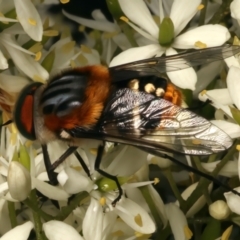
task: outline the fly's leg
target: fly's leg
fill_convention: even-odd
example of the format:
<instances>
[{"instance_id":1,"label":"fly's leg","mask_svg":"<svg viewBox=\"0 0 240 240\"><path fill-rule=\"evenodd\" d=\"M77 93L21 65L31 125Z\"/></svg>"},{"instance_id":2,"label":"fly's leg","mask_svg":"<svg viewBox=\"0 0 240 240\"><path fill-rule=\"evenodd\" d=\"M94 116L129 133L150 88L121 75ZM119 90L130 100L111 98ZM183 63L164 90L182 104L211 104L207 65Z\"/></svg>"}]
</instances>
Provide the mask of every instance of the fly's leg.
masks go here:
<instances>
[{"instance_id":1,"label":"fly's leg","mask_svg":"<svg viewBox=\"0 0 240 240\"><path fill-rule=\"evenodd\" d=\"M52 185L56 185L58 184L57 177L57 173L54 172L54 171L61 163L65 161L65 159L77 150L77 147L72 147L74 146L69 147L60 157L59 159L52 164L50 160L49 153L48 155L47 145L43 144L42 146L43 156L45 166L49 179L49 180Z\"/></svg>"},{"instance_id":2,"label":"fly's leg","mask_svg":"<svg viewBox=\"0 0 240 240\"><path fill-rule=\"evenodd\" d=\"M110 174L101 169L100 170L100 166L103 155L105 143L104 144L99 146L98 148L97 155L94 167L95 170L103 176L112 180L115 181L116 184L118 188L119 192L118 196L114 200L112 203L113 206L117 205L116 204L121 198L123 194L123 191L117 177Z\"/></svg>"},{"instance_id":3,"label":"fly's leg","mask_svg":"<svg viewBox=\"0 0 240 240\"><path fill-rule=\"evenodd\" d=\"M90 172L88 167L80 155L76 150L74 153L74 154L76 158L77 158L83 169L90 179L91 179Z\"/></svg>"}]
</instances>

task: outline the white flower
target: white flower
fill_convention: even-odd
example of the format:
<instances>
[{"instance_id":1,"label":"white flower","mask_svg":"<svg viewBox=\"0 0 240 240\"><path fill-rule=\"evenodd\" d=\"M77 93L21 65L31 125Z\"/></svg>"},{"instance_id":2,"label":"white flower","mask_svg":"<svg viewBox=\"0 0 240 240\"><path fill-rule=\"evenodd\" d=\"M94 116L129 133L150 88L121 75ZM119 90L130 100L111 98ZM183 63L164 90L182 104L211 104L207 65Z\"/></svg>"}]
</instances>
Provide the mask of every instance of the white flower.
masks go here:
<instances>
[{"instance_id":1,"label":"white flower","mask_svg":"<svg viewBox=\"0 0 240 240\"><path fill-rule=\"evenodd\" d=\"M68 239L75 240L84 240L78 232L71 226L65 223L60 221L53 220L43 224L43 229L46 235L49 240L64 240Z\"/></svg>"},{"instance_id":2,"label":"white flower","mask_svg":"<svg viewBox=\"0 0 240 240\"><path fill-rule=\"evenodd\" d=\"M170 203L165 205L166 213L172 230L174 237L175 240L186 240L191 239L192 235L192 233L190 229L188 228L188 224L185 216L183 213L176 204L172 203Z\"/></svg>"},{"instance_id":3,"label":"white flower","mask_svg":"<svg viewBox=\"0 0 240 240\"><path fill-rule=\"evenodd\" d=\"M225 201L221 200L219 200L214 202L210 205L209 206L209 214L214 218L218 220L222 220L228 218L228 217L230 214L230 210L228 206Z\"/></svg>"},{"instance_id":4,"label":"white flower","mask_svg":"<svg viewBox=\"0 0 240 240\"><path fill-rule=\"evenodd\" d=\"M113 54L117 47L117 45L120 49L125 50L131 47L126 37L121 31L119 26L115 23L113 23L107 20L100 10L93 10L92 15L93 19L88 19L80 17L78 17L68 13L64 10L63 9L63 14L68 18L82 25L87 27L106 32L102 35L101 39L103 43L103 51L102 56L105 60L108 64L109 63L111 59ZM91 43L92 40L86 33L85 36L88 40L88 43Z\"/></svg>"},{"instance_id":5,"label":"white flower","mask_svg":"<svg viewBox=\"0 0 240 240\"><path fill-rule=\"evenodd\" d=\"M240 201L240 197L237 195L231 192L226 192L228 193L224 193L224 195L227 201L228 206L232 212L236 213L236 214L240 215L240 211L239 207ZM237 191L238 192L240 192L240 187L238 187L233 189Z\"/></svg>"},{"instance_id":6,"label":"white flower","mask_svg":"<svg viewBox=\"0 0 240 240\"><path fill-rule=\"evenodd\" d=\"M198 11L198 7L201 2L200 0L189 1L185 0L174 0L170 12L170 18L174 26L173 39L168 44L161 46L161 40L159 36L163 30L158 28L145 4L142 0L136 0L132 1L124 0L119 0L119 3L123 11L129 19L137 25L127 22L131 26L146 39L149 45L142 47L131 48L121 53L111 61L110 66L114 66L125 63L156 56L160 56L165 52L167 56L178 53L172 48L184 49L197 48L201 45L208 47L218 46L227 41L231 37L226 27L219 25L206 25L194 28L180 35L179 34L197 12ZM182 88L188 88L194 90L197 79L195 71L191 68L167 73L171 81L176 85ZM159 16L162 22L164 21L165 14L162 9L162 1L159 1L159 7L160 11Z\"/></svg>"},{"instance_id":7,"label":"white flower","mask_svg":"<svg viewBox=\"0 0 240 240\"><path fill-rule=\"evenodd\" d=\"M33 57L29 56L32 55L36 55L29 51L28 51L20 46L19 45L13 37L9 34L1 33L0 36L0 44L2 44L6 49L18 69L23 72L29 77L33 80L37 81L38 80L43 81L48 79L49 75L49 73L41 66L39 62L35 61Z\"/></svg>"},{"instance_id":8,"label":"white flower","mask_svg":"<svg viewBox=\"0 0 240 240\"><path fill-rule=\"evenodd\" d=\"M42 40L43 28L42 24L41 19L38 12L33 4L30 0L24 0L18 1L20 0L14 0L16 11L18 18L24 30L32 39L36 41L40 41Z\"/></svg>"},{"instance_id":9,"label":"white flower","mask_svg":"<svg viewBox=\"0 0 240 240\"><path fill-rule=\"evenodd\" d=\"M30 174L24 166L18 162L14 161L12 161L9 166L7 180L8 180L9 190L10 193L13 198L19 201L21 201L25 200L28 196L31 190L31 179Z\"/></svg>"},{"instance_id":10,"label":"white flower","mask_svg":"<svg viewBox=\"0 0 240 240\"><path fill-rule=\"evenodd\" d=\"M238 0L233 0L230 5L231 15L231 16L237 20L239 25L240 22L240 14L239 10L240 6L240 1Z\"/></svg>"},{"instance_id":11,"label":"white flower","mask_svg":"<svg viewBox=\"0 0 240 240\"><path fill-rule=\"evenodd\" d=\"M29 221L21 225L14 228L8 232L4 234L1 238L1 240L13 240L11 239L18 240L27 240L29 236L30 232L33 228L33 223Z\"/></svg>"}]
</instances>

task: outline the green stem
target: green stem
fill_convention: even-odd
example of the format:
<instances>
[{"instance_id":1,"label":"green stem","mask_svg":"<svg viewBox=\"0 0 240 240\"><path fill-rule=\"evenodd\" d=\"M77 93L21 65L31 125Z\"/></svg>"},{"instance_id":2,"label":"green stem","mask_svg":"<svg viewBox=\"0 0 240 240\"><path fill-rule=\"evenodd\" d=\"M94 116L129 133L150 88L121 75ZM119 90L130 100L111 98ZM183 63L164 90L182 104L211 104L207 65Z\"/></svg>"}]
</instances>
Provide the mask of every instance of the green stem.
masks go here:
<instances>
[{"instance_id":1,"label":"green stem","mask_svg":"<svg viewBox=\"0 0 240 240\"><path fill-rule=\"evenodd\" d=\"M208 2L208 0L202 0L202 5L203 3L204 7L200 12L199 22L199 26L200 26L204 25L205 21L207 8Z\"/></svg>"},{"instance_id":2,"label":"green stem","mask_svg":"<svg viewBox=\"0 0 240 240\"><path fill-rule=\"evenodd\" d=\"M187 199L186 203L187 204L182 207L181 207L183 211L184 212L186 213L193 205L199 198L203 193L205 188L206 189L207 189L210 182L209 180L202 178L201 178L197 187L193 192L189 198ZM212 173L210 174L214 177L216 177L221 170L227 162L231 159L233 155L236 151L236 147L239 143L239 141L237 141L232 147L221 161L216 167Z\"/></svg>"},{"instance_id":3,"label":"green stem","mask_svg":"<svg viewBox=\"0 0 240 240\"><path fill-rule=\"evenodd\" d=\"M86 192L82 192L76 195L75 196L69 203L68 206L62 208L60 213L53 219L57 220L62 221L66 218L67 218L70 213L72 213L72 212L79 204L82 200L89 196L90 195Z\"/></svg>"},{"instance_id":4,"label":"green stem","mask_svg":"<svg viewBox=\"0 0 240 240\"><path fill-rule=\"evenodd\" d=\"M13 202L8 201L8 208L9 214L11 225L12 228L16 227L18 225L17 222L16 212L15 207L15 203Z\"/></svg>"},{"instance_id":5,"label":"green stem","mask_svg":"<svg viewBox=\"0 0 240 240\"><path fill-rule=\"evenodd\" d=\"M209 24L216 24L222 21L226 15L230 13L230 5L232 1L233 0L223 0L221 5L214 15L213 16L209 22Z\"/></svg>"},{"instance_id":6,"label":"green stem","mask_svg":"<svg viewBox=\"0 0 240 240\"><path fill-rule=\"evenodd\" d=\"M35 205L30 199L26 199L24 202L24 204L28 206L31 210L38 214L43 220L48 221L52 220L55 218L41 210L38 205Z\"/></svg>"},{"instance_id":7,"label":"green stem","mask_svg":"<svg viewBox=\"0 0 240 240\"><path fill-rule=\"evenodd\" d=\"M186 204L185 200L183 199L181 195L174 179L173 178L172 173L170 169L171 168L166 168L168 169L164 169L163 172L166 177L167 178L173 192L178 201L179 201L180 207L184 207Z\"/></svg>"},{"instance_id":8,"label":"green stem","mask_svg":"<svg viewBox=\"0 0 240 240\"><path fill-rule=\"evenodd\" d=\"M156 211L156 206L149 192L149 190L147 186L144 186L139 188L144 198L148 204L148 206L150 209L152 215L158 228L161 229L163 225L162 221L159 215L157 209Z\"/></svg>"},{"instance_id":9,"label":"green stem","mask_svg":"<svg viewBox=\"0 0 240 240\"><path fill-rule=\"evenodd\" d=\"M46 239L43 234L41 218L39 214L33 210L32 211L33 217L35 229L36 235L36 240L44 240ZM30 194L30 199L33 204L33 205L38 206L38 203L36 194L36 190L32 190Z\"/></svg>"},{"instance_id":10,"label":"green stem","mask_svg":"<svg viewBox=\"0 0 240 240\"><path fill-rule=\"evenodd\" d=\"M122 22L120 23L119 24L119 25L121 28L123 32L126 36L132 47L137 47L138 45L134 37L134 35L133 31L126 23Z\"/></svg>"}]
</instances>

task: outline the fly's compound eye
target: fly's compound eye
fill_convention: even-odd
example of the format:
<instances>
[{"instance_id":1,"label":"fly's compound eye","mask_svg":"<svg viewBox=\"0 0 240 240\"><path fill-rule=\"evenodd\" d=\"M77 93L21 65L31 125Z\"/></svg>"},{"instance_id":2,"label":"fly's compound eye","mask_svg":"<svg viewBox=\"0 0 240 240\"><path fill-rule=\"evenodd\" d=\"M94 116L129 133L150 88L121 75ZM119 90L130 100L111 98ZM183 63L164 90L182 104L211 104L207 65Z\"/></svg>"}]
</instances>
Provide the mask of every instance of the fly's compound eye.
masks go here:
<instances>
[{"instance_id":1,"label":"fly's compound eye","mask_svg":"<svg viewBox=\"0 0 240 240\"><path fill-rule=\"evenodd\" d=\"M43 84L38 82L35 82L25 87L20 94L17 102L16 102L14 114L14 120L18 130L24 137L30 140L34 140L36 139L34 125L34 109L33 111L34 105L34 94L37 88L41 86Z\"/></svg>"}]
</instances>

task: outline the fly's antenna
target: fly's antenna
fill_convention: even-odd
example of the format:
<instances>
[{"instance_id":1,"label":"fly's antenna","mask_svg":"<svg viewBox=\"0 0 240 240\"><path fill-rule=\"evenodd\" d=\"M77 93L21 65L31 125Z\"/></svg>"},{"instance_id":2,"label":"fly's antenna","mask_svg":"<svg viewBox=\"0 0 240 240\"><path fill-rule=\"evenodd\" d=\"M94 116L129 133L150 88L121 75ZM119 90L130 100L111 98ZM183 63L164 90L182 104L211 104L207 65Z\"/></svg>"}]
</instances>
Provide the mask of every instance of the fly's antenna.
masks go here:
<instances>
[{"instance_id":1,"label":"fly's antenna","mask_svg":"<svg viewBox=\"0 0 240 240\"><path fill-rule=\"evenodd\" d=\"M214 183L228 191L230 191L235 194L239 196L240 196L240 193L233 189L229 186L220 181L214 177L197 169L190 166L168 155L164 153L158 151L158 150L146 148L144 147L137 147L140 149L153 155L167 159L168 159L187 170L187 171L192 172L198 175L199 176L203 177L212 182L214 182Z\"/></svg>"},{"instance_id":2,"label":"fly's antenna","mask_svg":"<svg viewBox=\"0 0 240 240\"><path fill-rule=\"evenodd\" d=\"M13 120L9 119L11 120L9 120L6 122L0 125L0 127L9 125L9 124L13 123Z\"/></svg>"}]
</instances>

